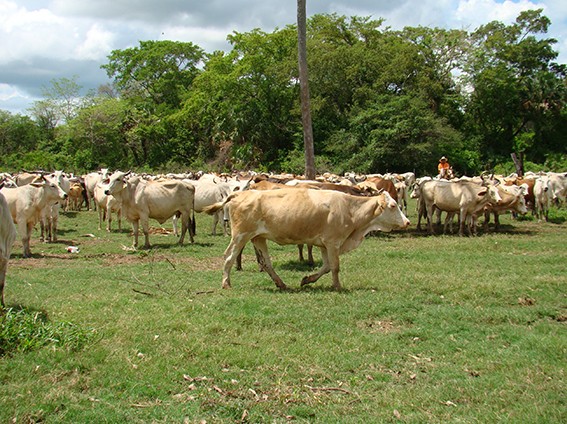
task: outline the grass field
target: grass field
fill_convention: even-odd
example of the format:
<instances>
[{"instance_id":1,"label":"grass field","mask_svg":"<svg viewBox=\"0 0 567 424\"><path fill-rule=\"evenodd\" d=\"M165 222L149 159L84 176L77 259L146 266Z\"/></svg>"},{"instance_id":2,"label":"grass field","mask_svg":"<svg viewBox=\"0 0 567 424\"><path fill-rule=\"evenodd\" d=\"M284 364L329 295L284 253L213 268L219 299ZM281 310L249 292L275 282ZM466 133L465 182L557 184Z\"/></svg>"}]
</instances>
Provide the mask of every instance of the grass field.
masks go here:
<instances>
[{"instance_id":1,"label":"grass field","mask_svg":"<svg viewBox=\"0 0 567 424\"><path fill-rule=\"evenodd\" d=\"M231 290L220 290L223 253L229 238L210 235L211 217L198 215L198 230L194 244L176 245L174 235L160 234L157 222L151 250L130 251L129 223L122 232L97 231L97 212L67 213L60 218L60 242L42 245L34 233L31 259L22 259L21 244L17 241L9 268L5 294L8 309L2 319L0 355L0 423L154 423L315 422L327 423L448 422L483 423L567 423L566 369L567 349L567 209L552 211L552 223L540 223L528 217L517 222L502 216L502 231L473 237L430 236L414 231L369 236L358 249L340 258L342 292L333 292L329 274L310 287L299 288L299 281L311 269L298 262L296 247L270 244L274 267L291 289L281 293L265 273L258 272L251 246L246 248L241 272L233 271ZM66 253L67 245L78 245L80 253ZM410 204L410 217L414 229L415 214Z\"/></svg>"}]
</instances>

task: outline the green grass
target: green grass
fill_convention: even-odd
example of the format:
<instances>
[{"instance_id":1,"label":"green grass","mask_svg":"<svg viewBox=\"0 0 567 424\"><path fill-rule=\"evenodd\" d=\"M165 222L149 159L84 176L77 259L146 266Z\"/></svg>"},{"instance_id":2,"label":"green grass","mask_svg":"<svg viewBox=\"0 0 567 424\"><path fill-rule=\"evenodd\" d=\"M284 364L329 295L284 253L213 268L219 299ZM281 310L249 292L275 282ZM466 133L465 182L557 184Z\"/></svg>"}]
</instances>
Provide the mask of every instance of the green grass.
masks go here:
<instances>
[{"instance_id":1,"label":"green grass","mask_svg":"<svg viewBox=\"0 0 567 424\"><path fill-rule=\"evenodd\" d=\"M296 247L269 244L275 268L290 289L281 293L266 274L258 272L251 246L245 249L242 272L232 271L232 290L220 290L223 255L229 238L210 235L210 217L198 215L198 234L193 245L176 246L174 235L152 234L153 249L133 252L122 248L131 245L129 230L109 233L96 230L98 217L94 212L69 213L60 218L60 242L45 245L33 237L31 259L21 259L21 244L16 243L9 267L5 295L8 308L2 322L2 331L11 333L10 346L0 338L0 421L65 423L232 422L292 422L357 423L380 422L552 423L567 422L565 371L566 356L567 210L553 210L551 223L540 223L528 217L517 222L502 216L502 231L473 237L429 236L413 231L368 237L359 248L341 258L342 292L333 292L329 274L310 287L299 288L300 278L311 270L298 262ZM65 253L67 244L81 247L78 254Z\"/></svg>"}]
</instances>

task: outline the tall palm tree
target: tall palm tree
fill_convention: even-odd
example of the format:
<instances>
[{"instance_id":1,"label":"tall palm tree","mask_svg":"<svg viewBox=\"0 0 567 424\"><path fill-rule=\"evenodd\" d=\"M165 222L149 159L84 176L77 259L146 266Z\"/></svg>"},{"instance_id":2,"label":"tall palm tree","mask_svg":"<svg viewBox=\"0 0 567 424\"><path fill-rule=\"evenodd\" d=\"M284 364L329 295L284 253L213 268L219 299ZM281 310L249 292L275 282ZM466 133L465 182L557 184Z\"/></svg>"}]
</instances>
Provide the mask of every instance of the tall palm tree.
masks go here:
<instances>
[{"instance_id":1,"label":"tall palm tree","mask_svg":"<svg viewBox=\"0 0 567 424\"><path fill-rule=\"evenodd\" d=\"M306 0L297 0L297 7L298 37L298 53L301 107L304 138L305 160L305 177L308 179L315 179L316 174L314 160L314 147L312 125L310 106L310 101L308 79L307 53L306 44Z\"/></svg>"}]
</instances>

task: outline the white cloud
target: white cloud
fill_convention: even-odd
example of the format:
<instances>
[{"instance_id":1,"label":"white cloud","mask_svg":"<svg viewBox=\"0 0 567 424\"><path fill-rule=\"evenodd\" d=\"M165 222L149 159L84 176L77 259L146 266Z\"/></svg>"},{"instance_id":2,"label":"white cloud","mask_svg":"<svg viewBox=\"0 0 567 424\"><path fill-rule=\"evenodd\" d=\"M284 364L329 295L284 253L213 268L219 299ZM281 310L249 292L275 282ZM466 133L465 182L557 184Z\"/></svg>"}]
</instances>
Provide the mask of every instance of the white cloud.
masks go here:
<instances>
[{"instance_id":1,"label":"white cloud","mask_svg":"<svg viewBox=\"0 0 567 424\"><path fill-rule=\"evenodd\" d=\"M90 60L96 60L103 61L111 50L115 37L111 31L106 30L99 24L96 23L91 25L91 26L86 33L84 41L76 47L75 52L76 53L75 57L79 59Z\"/></svg>"},{"instance_id":2,"label":"white cloud","mask_svg":"<svg viewBox=\"0 0 567 424\"><path fill-rule=\"evenodd\" d=\"M112 50L138 46L140 40L161 40L190 41L209 52L230 47L225 38L234 31L245 32L257 27L268 32L296 22L296 3L276 0L98 0L0 0L0 82L4 88L0 108L12 110L8 102L41 96L41 87L49 86L51 79L79 76L79 84L88 89L109 82L100 67ZM567 56L567 1L561 0L413 0L308 0L307 5L308 16L318 13L336 13L340 15L370 16L374 19L386 18L385 25L399 30L405 26L423 26L449 28L463 28L471 31L483 24L495 20L511 23L521 10L542 8L552 22L548 36L557 39L556 50L561 52L558 61L565 64ZM14 87L18 94L9 91L6 87Z\"/></svg>"},{"instance_id":3,"label":"white cloud","mask_svg":"<svg viewBox=\"0 0 567 424\"><path fill-rule=\"evenodd\" d=\"M492 21L500 21L504 23L510 23L514 21L520 12L531 9L543 8L545 13L546 6L538 3L527 0L514 1L508 0L501 2L493 0L460 0L454 16L457 22L465 23L471 25L475 28Z\"/></svg>"}]
</instances>

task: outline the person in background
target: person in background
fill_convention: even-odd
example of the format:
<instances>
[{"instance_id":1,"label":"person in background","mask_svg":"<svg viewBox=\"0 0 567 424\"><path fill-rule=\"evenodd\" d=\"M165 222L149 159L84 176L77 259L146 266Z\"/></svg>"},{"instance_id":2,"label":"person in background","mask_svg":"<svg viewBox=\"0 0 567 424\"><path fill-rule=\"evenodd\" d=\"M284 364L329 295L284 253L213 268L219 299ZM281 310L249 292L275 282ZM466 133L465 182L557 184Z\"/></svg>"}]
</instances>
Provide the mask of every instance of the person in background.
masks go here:
<instances>
[{"instance_id":1,"label":"person in background","mask_svg":"<svg viewBox=\"0 0 567 424\"><path fill-rule=\"evenodd\" d=\"M444 156L439 160L438 169L439 173L439 177L442 179L449 179L450 177L450 172L451 168L446 157Z\"/></svg>"}]
</instances>

